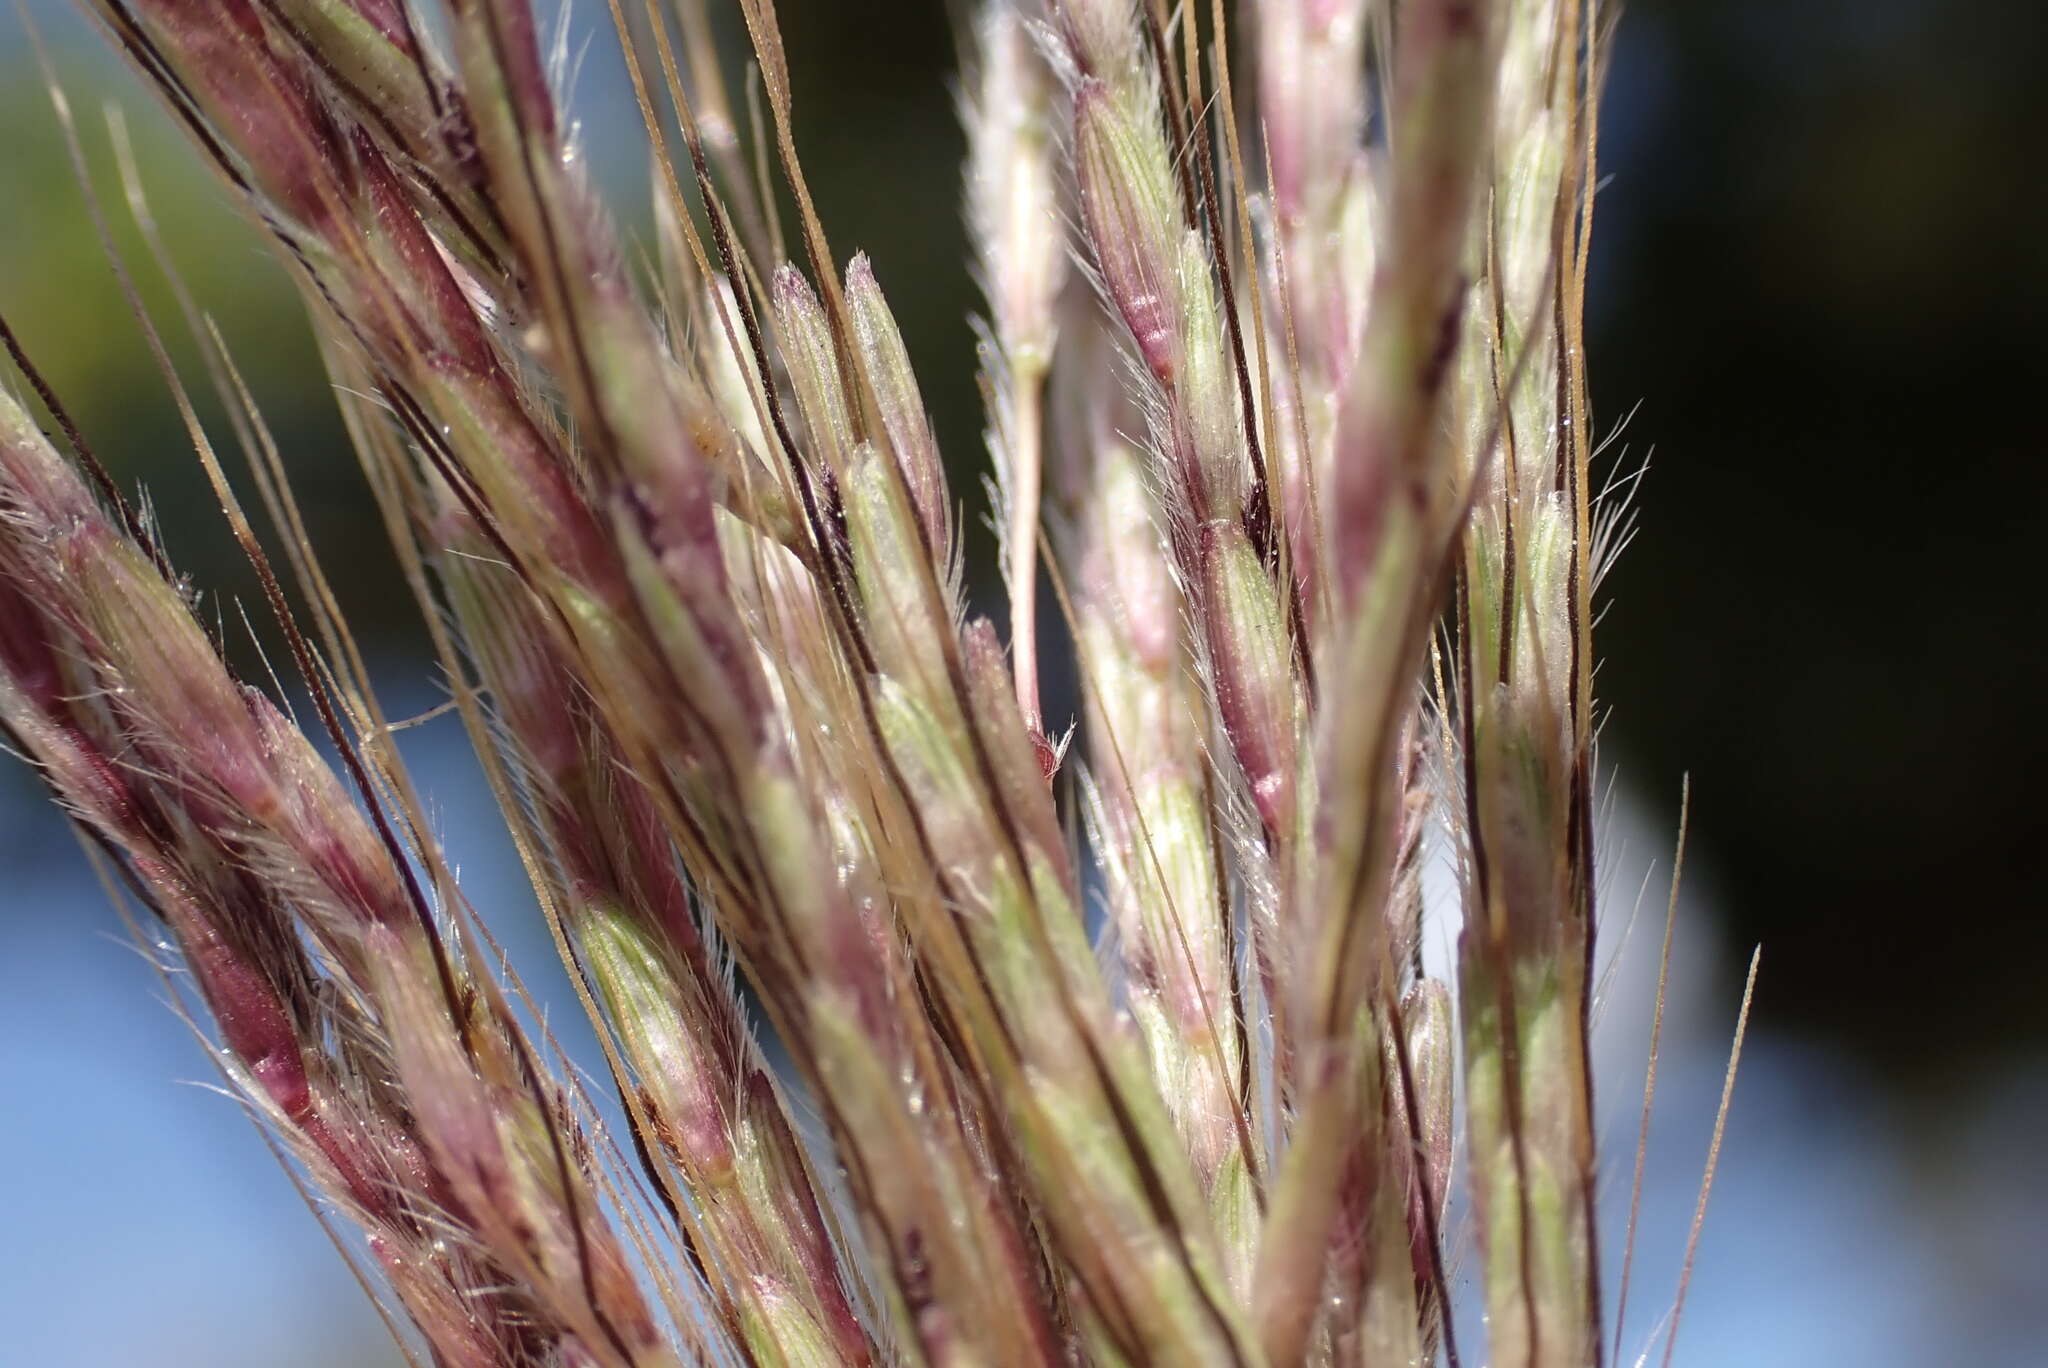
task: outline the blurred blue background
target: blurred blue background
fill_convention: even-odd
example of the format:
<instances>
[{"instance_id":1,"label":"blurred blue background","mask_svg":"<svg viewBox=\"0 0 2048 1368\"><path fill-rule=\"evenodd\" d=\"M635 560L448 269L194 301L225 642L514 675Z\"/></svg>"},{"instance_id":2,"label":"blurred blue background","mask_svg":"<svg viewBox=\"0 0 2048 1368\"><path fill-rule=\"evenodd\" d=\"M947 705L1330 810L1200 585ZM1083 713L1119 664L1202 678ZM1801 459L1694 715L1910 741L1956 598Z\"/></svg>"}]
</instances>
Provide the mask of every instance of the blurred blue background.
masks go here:
<instances>
[{"instance_id":1,"label":"blurred blue background","mask_svg":"<svg viewBox=\"0 0 2048 1368\"><path fill-rule=\"evenodd\" d=\"M2037 334L2048 290L2034 73L2045 50L2032 6L1987 4L1638 0L1623 18L1610 82L1593 307L1596 406L1609 422L1639 403L1627 441L1658 453L1643 494L1643 535L1612 582L1601 679L1617 786L1606 951L1618 954L1638 887L1651 889L1602 1010L1599 1050L1616 1258L1680 771L1697 785L1674 993L1623 1362L1632 1362L1672 1303L1749 946L1765 944L1763 981L1677 1355L1694 1365L2034 1365L2048 1342L2048 1013L2044 1001L2042 683L2035 567L2048 464L2028 400L2048 373ZM376 1365L398 1361L340 1260L174 1013L65 828L18 766L0 766L0 1180L0 1362L45 1365ZM869 249L901 315L943 438L959 460L978 456L966 275L956 214L958 147L944 82L952 52L939 5L901 4L885 27L870 7L784 2L803 141L836 243ZM298 484L358 627L377 644L395 716L430 709L439 699L340 436L294 295L135 82L62 5L31 0L70 86L100 186L111 186L102 103L127 110L166 232L293 456ZM179 562L225 612L252 596L89 229L17 21L0 27L0 303L123 479L147 479ZM508 941L576 1053L575 1014L457 725L450 717L407 732L406 746L475 902ZM644 174L608 39L592 42L577 90L595 156L631 214Z\"/></svg>"}]
</instances>

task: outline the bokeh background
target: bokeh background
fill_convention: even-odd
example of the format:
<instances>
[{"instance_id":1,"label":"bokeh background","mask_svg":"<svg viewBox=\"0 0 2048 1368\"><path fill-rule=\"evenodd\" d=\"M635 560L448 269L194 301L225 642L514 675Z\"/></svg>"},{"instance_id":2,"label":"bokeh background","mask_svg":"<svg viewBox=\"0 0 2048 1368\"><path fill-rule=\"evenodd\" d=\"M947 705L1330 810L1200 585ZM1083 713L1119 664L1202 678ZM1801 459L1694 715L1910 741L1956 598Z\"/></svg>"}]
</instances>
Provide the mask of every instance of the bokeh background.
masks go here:
<instances>
[{"instance_id":1,"label":"bokeh background","mask_svg":"<svg viewBox=\"0 0 2048 1368\"><path fill-rule=\"evenodd\" d=\"M1595 407L1623 462L1648 460L1639 538L1612 579L1601 639L1606 761L1616 784L1608 946L1618 948L1639 885L1652 890L1601 1017L1601 1076L1616 1196L1624 1195L1649 1005L1647 982L1683 773L1695 793L1677 977L1626 1352L1631 1361L1671 1305L1744 962L1764 946L1756 1010L1678 1354L1697 1365L2033 1365L2048 1342L2048 946L2041 545L2048 534L2042 402L2048 396L2044 24L2036 6L1932 0L1633 0L1613 46L1591 308ZM43 1365L373 1365L396 1361L341 1265L161 994L62 824L12 765L0 767L0 1316L10 1361ZM783 0L803 148L837 245L868 249L902 319L944 442L966 470L980 452L948 73L954 56L941 4ZM390 576L292 292L136 83L58 0L29 0L73 96L96 180L112 188L104 108L124 110L179 264L225 329L286 449L360 632L375 643L395 714L437 702L403 589ZM229 623L251 593L87 221L18 19L0 26L0 303L121 476L148 482L178 560ZM453 720L410 731L407 743L474 894L549 995L551 957ZM593 35L576 89L593 156L631 216L646 173L609 38ZM169 296L146 269L143 290L168 320Z\"/></svg>"}]
</instances>

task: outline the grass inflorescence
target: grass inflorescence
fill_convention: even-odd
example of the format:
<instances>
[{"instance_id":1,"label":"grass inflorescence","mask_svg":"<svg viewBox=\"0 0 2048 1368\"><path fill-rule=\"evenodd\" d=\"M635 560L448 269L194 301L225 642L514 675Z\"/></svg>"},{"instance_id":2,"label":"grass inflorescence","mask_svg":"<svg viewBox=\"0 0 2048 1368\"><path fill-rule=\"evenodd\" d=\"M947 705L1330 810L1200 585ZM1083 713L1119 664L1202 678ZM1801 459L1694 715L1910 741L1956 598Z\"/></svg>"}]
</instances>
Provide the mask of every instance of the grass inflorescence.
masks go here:
<instances>
[{"instance_id":1,"label":"grass inflorescence","mask_svg":"<svg viewBox=\"0 0 2048 1368\"><path fill-rule=\"evenodd\" d=\"M584 172L541 18L528 1L87 0L92 13L272 242L302 293L365 473L570 976L600 1030L622 1124L599 1126L588 1082L562 1066L437 847L253 402L204 318L191 319L288 557L272 566L196 424L193 433L313 700L306 728L231 670L157 544L8 338L68 452L0 389L0 713L9 736L180 951L225 1069L334 1214L418 1362L445 1365L1457 1364L1574 1368L1604 1359L1588 1023L1595 908L1591 596L1615 532L1593 507L1582 321L1603 18L1594 0L1186 0L981 0L964 22L961 95L992 503L1010 640L966 605L959 506L884 286L867 258L837 256L805 181L774 0L736 0L753 67L737 101L702 0L611 6L655 163L652 241L626 245ZM1038 644L1065 634L1079 681L1078 717L1049 717ZM1470 1243L1486 1328L1456 1324L1452 1275ZM1425 964L1425 928L1448 910L1462 926L1446 965ZM1454 868L1461 907L1425 906L1429 860Z\"/></svg>"}]
</instances>

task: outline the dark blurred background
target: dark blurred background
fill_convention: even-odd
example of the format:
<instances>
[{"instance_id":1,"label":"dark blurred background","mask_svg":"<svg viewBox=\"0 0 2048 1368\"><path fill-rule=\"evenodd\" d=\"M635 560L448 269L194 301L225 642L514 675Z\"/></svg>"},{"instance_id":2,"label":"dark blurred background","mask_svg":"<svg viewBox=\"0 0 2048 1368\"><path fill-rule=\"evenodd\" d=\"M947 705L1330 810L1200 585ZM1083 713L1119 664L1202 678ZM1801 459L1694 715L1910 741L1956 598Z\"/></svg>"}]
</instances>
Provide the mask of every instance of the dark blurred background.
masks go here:
<instances>
[{"instance_id":1,"label":"dark blurred background","mask_svg":"<svg viewBox=\"0 0 2048 1368\"><path fill-rule=\"evenodd\" d=\"M1630 5L1615 54L1591 358L1599 412L1610 420L1641 404L1630 445L1657 451L1643 494L1644 538L1616 578L1602 677L1618 754L1654 790L1689 768L1699 789L1699 835L1725 877L1729 935L1768 946L1767 1011L1864 1051L1913 1085L1951 1078L1960 1065L2042 1045L2048 918L2043 916L2044 615L2037 586L2048 499L2040 405L2047 379L2048 264L2041 9L2031 5L1884 3Z\"/></svg>"},{"instance_id":2,"label":"dark blurred background","mask_svg":"<svg viewBox=\"0 0 2048 1368\"><path fill-rule=\"evenodd\" d=\"M2037 1362L2044 1288L2035 1135L2048 1116L2048 918L2044 913L2042 542L2048 531L2044 443L2048 99L2048 24L2037 5L1904 0L1634 0L1612 46L1591 306L1594 407L1622 465L1651 460L1638 500L1642 533L1608 584L1599 691L1613 714L1604 739L1642 863L1668 848L1682 773L1693 779L1693 987L1724 1047L1738 964L1764 945L1756 1023L1765 1049L1751 1136L1738 1095L1726 1177L1751 1153L1759 1205L1855 1171L1837 1212L1846 1249L1857 1219L1963 1274L1933 1297L1956 1312L1927 1341L1958 1346L1934 1359L1845 1352L1826 1334L1750 1353L1735 1326L1710 1362ZM802 147L837 250L867 249L901 319L942 439L964 476L981 458L950 79L955 52L942 5L782 0ZM0 24L0 304L123 476L148 479L179 562L226 605L249 596L159 382L86 225L48 106L12 20ZM403 590L389 573L292 293L126 72L103 58L83 24L48 0L31 6L50 29L102 188L112 190L101 103L125 107L181 266L221 321L298 470L317 540L349 569L344 590L401 691L432 699ZM608 37L592 40L577 90L597 162L630 214L644 202L645 165ZM9 986L36 976L28 947L92 923L90 886L74 878L41 902L0 893ZM0 869L75 864L13 770L0 771ZM168 295L143 271L152 306L174 319Z\"/></svg>"}]
</instances>

